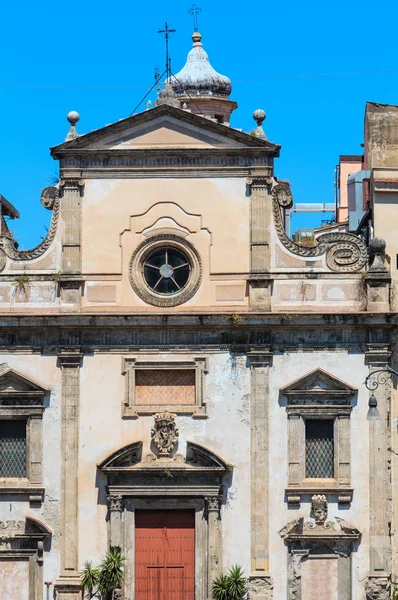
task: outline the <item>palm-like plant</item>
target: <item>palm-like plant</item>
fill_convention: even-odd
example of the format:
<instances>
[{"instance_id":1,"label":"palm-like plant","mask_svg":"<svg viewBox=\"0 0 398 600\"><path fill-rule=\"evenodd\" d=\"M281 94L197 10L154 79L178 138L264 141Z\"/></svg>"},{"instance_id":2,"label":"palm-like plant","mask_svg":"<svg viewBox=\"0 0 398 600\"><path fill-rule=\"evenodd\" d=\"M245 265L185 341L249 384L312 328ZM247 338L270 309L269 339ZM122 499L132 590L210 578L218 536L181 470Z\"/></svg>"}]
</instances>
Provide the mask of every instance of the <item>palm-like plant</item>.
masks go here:
<instances>
[{"instance_id":1,"label":"palm-like plant","mask_svg":"<svg viewBox=\"0 0 398 600\"><path fill-rule=\"evenodd\" d=\"M227 576L228 581L227 585L228 591L228 600L241 600L243 596L247 590L247 579L244 577L243 570L239 565L233 565L230 569Z\"/></svg>"},{"instance_id":2,"label":"palm-like plant","mask_svg":"<svg viewBox=\"0 0 398 600\"><path fill-rule=\"evenodd\" d=\"M230 569L227 574L221 574L213 581L212 588L212 596L213 600L242 600L243 597L247 590L247 580L244 576L242 568L237 565L233 565Z\"/></svg>"},{"instance_id":3,"label":"palm-like plant","mask_svg":"<svg viewBox=\"0 0 398 600\"><path fill-rule=\"evenodd\" d=\"M81 578L81 587L83 591L83 596L90 599L96 594L99 581L99 570L93 567L91 561L84 561L83 568L80 574Z\"/></svg>"},{"instance_id":4,"label":"palm-like plant","mask_svg":"<svg viewBox=\"0 0 398 600\"><path fill-rule=\"evenodd\" d=\"M124 579L124 570L126 558L122 554L120 548L116 547L111 547L106 553L102 560L99 570L98 586L98 590L102 595L106 596L111 592L121 587Z\"/></svg>"},{"instance_id":5,"label":"palm-like plant","mask_svg":"<svg viewBox=\"0 0 398 600\"><path fill-rule=\"evenodd\" d=\"M220 574L215 579L212 584L212 596L213 600L228 600L228 576L225 574Z\"/></svg>"}]
</instances>

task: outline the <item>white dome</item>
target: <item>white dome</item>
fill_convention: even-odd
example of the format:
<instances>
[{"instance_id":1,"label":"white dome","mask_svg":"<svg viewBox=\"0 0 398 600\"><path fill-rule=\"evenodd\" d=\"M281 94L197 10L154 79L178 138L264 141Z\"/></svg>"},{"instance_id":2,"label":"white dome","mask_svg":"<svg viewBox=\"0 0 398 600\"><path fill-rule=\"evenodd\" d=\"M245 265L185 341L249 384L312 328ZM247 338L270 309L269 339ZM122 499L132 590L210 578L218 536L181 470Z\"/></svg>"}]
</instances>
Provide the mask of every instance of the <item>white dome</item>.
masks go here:
<instances>
[{"instance_id":1,"label":"white dome","mask_svg":"<svg viewBox=\"0 0 398 600\"><path fill-rule=\"evenodd\" d=\"M201 35L198 31L193 33L192 38L194 42L193 48L188 55L186 64L180 72L170 77L169 82L173 88L177 96L187 94L192 95L209 96L214 95L228 97L232 88L230 79L216 72L211 65L207 54L203 48L201 41Z\"/></svg>"}]
</instances>

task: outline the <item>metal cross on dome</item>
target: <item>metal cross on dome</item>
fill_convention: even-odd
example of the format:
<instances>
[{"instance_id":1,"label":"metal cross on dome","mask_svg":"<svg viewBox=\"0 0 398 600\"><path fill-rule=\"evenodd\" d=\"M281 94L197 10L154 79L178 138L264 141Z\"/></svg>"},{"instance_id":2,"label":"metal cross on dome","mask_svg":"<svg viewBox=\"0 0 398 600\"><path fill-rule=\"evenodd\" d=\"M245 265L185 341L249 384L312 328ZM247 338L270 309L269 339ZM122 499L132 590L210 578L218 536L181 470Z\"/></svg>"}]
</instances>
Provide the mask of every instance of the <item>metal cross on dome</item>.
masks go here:
<instances>
[{"instance_id":1,"label":"metal cross on dome","mask_svg":"<svg viewBox=\"0 0 398 600\"><path fill-rule=\"evenodd\" d=\"M200 7L199 7L195 4L193 4L191 8L188 12L193 18L194 24L194 31L198 31L198 14L202 12Z\"/></svg>"}]
</instances>

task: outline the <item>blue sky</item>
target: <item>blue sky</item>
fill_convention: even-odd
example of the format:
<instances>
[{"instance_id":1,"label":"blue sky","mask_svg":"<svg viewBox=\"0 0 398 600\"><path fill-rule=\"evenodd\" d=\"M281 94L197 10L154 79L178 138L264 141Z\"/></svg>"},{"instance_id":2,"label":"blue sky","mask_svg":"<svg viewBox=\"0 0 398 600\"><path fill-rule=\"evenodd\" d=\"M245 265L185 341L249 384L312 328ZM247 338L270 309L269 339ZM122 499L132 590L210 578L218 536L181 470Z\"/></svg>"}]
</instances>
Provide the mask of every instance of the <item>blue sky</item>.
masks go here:
<instances>
[{"instance_id":1,"label":"blue sky","mask_svg":"<svg viewBox=\"0 0 398 600\"><path fill-rule=\"evenodd\" d=\"M367 0L361 3L336 0L332 2L262 2L253 0L224 2L196 0L202 11L198 19L204 46L214 67L233 80L232 97L239 105L231 124L248 132L255 126L251 116L255 108L263 108L268 113L264 128L269 139L282 145L281 157L276 162L275 175L291 182L295 202L333 202L333 171L339 155L362 153L364 107L367 100L398 105L398 61L396 39L398 3L393 0L383 2L381 15L377 15L378 5ZM100 0L71 4L40 1L33 3L24 1L2 4L2 55L0 65L1 140L0 145L0 192L19 209L22 217L10 224L22 248L35 246L45 234L51 213L40 206L40 190L53 181L58 165L50 158L48 148L63 141L68 130L66 115L72 108L80 113L79 132L84 133L129 115L153 83L154 69L164 65L164 39L156 33L166 20L177 30L170 41L174 72L182 68L191 45L192 19L187 13L193 1L107 2ZM321 216L306 215L298 224L305 227L319 223Z\"/></svg>"}]
</instances>

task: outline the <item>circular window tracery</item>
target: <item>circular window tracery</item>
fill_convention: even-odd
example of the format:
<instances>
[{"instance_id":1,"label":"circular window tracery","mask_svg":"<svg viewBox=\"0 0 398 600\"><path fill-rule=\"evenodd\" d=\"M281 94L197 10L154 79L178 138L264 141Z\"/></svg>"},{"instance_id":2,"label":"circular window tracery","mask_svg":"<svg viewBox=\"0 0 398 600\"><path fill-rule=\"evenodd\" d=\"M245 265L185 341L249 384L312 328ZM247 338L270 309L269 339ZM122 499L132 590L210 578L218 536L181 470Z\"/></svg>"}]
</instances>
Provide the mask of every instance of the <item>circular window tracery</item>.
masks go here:
<instances>
[{"instance_id":1,"label":"circular window tracery","mask_svg":"<svg viewBox=\"0 0 398 600\"><path fill-rule=\"evenodd\" d=\"M131 257L129 270L130 282L134 290L141 299L150 304L161 307L167 307L176 306L188 301L196 292L201 282L201 263L199 255L194 246L185 239L177 235L159 234L146 240L139 245Z\"/></svg>"},{"instance_id":2,"label":"circular window tracery","mask_svg":"<svg viewBox=\"0 0 398 600\"><path fill-rule=\"evenodd\" d=\"M167 246L155 250L148 255L144 263L144 277L146 282L150 288L160 294L168 295L177 293L185 287L188 282L190 277L191 267L189 260L185 254L176 248L171 246Z\"/></svg>"}]
</instances>

